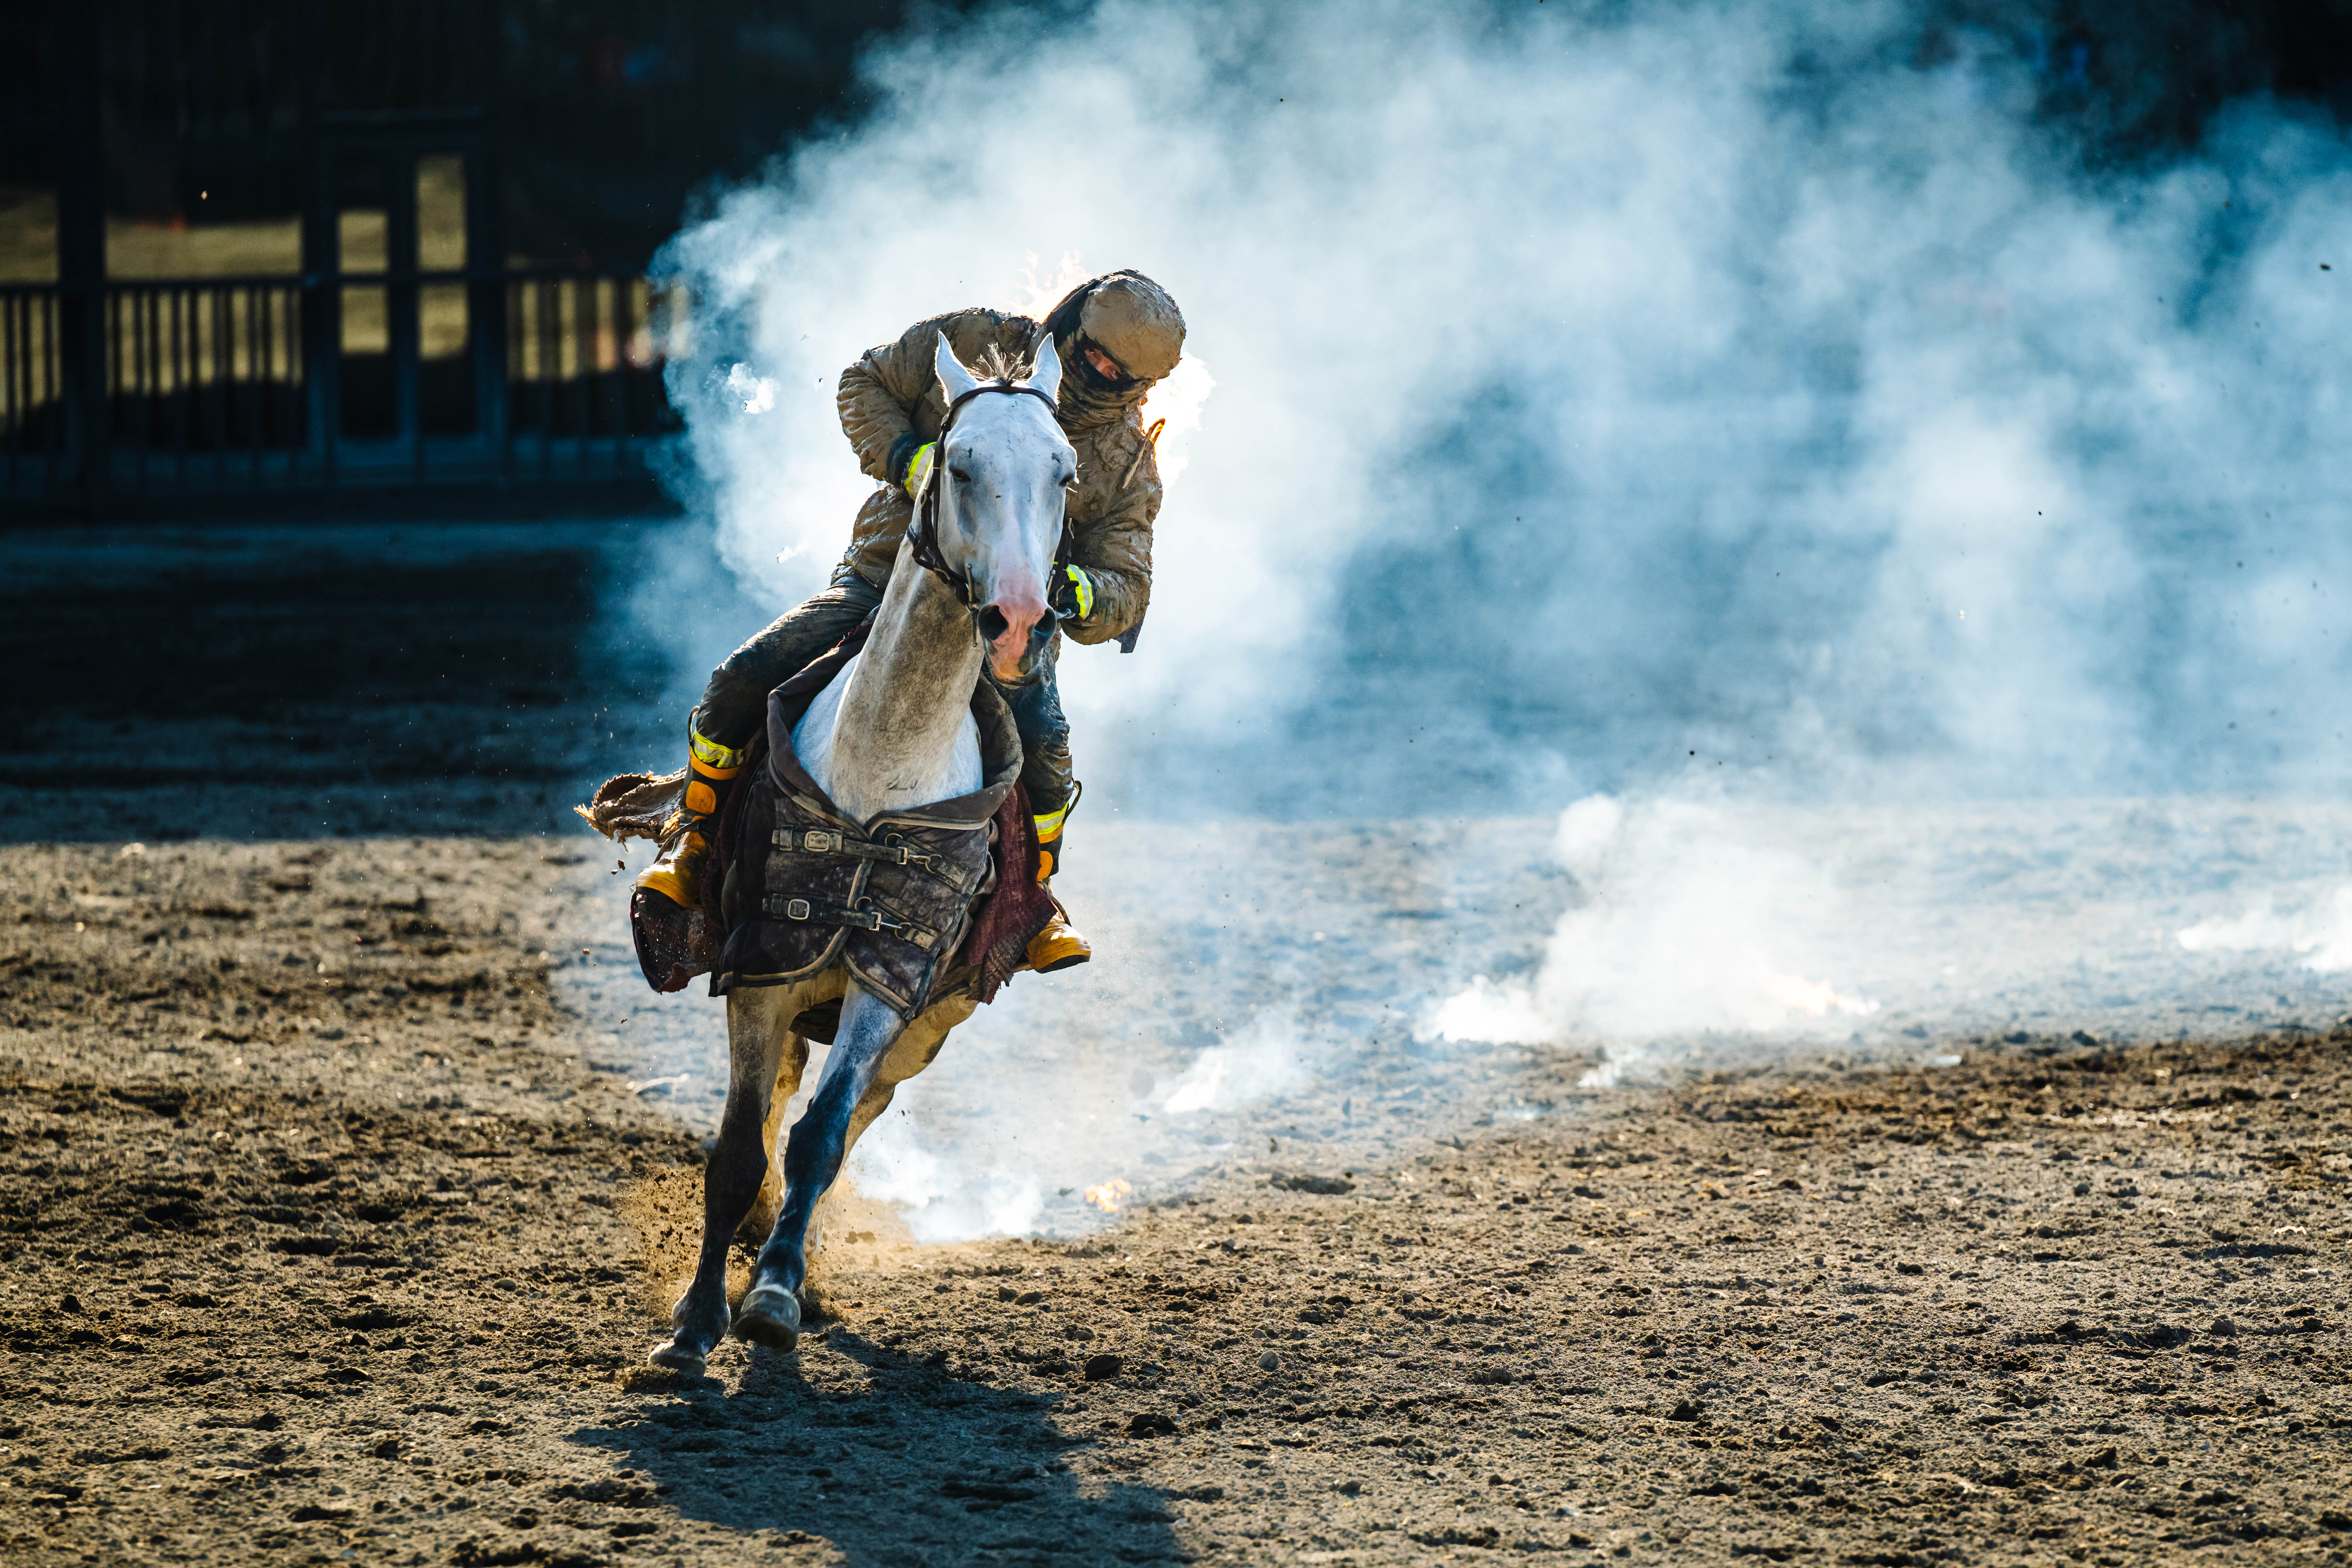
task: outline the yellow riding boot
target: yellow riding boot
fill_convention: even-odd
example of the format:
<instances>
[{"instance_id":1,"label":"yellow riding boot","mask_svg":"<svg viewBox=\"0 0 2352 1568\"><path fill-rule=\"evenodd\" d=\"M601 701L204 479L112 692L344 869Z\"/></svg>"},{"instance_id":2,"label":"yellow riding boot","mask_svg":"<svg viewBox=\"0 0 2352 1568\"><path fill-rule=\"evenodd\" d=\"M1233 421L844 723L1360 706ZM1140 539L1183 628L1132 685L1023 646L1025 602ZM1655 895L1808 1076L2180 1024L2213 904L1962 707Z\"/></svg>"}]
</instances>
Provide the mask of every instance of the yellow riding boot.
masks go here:
<instances>
[{"instance_id":1,"label":"yellow riding boot","mask_svg":"<svg viewBox=\"0 0 2352 1568\"><path fill-rule=\"evenodd\" d=\"M1054 917L1031 941L1026 949L1026 961L1036 973L1050 973L1088 962L1092 956L1090 944L1068 921L1066 911L1055 898ZM1064 832L1068 815L1077 801L1075 788L1071 800L1057 811L1033 818L1040 845L1038 885L1046 886L1062 863Z\"/></svg>"},{"instance_id":2,"label":"yellow riding boot","mask_svg":"<svg viewBox=\"0 0 2352 1568\"><path fill-rule=\"evenodd\" d=\"M635 886L659 895L688 912L702 906L700 874L720 804L720 789L740 773L745 759L741 749L724 747L704 736L689 723L689 771L679 814L679 833L635 882Z\"/></svg>"}]
</instances>

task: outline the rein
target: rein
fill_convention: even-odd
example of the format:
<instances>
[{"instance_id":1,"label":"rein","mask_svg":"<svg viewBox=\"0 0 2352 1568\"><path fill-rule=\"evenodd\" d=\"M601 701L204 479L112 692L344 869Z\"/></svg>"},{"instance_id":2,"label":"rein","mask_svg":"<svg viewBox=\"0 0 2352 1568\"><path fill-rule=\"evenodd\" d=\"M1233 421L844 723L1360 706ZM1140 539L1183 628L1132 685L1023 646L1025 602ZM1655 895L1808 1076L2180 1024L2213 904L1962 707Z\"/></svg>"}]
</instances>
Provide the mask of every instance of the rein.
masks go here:
<instances>
[{"instance_id":1,"label":"rein","mask_svg":"<svg viewBox=\"0 0 2352 1568\"><path fill-rule=\"evenodd\" d=\"M982 383L950 402L936 439L940 448L917 505L916 513L906 536L914 563L940 580L976 617L982 608L968 572L947 562L938 542L938 515L940 493L947 482L945 442L961 409L978 396L988 394L1024 395L1038 398L1058 413L1055 398L1038 388L1001 378ZM1073 542L1066 512L1055 560L1053 581L1059 581L1070 557Z\"/></svg>"}]
</instances>

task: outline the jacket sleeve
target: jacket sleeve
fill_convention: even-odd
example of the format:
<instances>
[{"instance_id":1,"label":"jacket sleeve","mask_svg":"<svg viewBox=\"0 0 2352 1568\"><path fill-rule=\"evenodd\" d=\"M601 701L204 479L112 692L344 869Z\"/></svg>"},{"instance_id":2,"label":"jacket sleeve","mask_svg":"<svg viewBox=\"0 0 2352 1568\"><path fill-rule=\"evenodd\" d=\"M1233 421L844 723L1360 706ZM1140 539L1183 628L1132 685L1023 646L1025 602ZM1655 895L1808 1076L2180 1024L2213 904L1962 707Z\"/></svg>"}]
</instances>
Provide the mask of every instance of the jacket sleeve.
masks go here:
<instances>
[{"instance_id":1,"label":"jacket sleeve","mask_svg":"<svg viewBox=\"0 0 2352 1568\"><path fill-rule=\"evenodd\" d=\"M1153 448L1137 429L1127 445L1130 457L1119 464L1121 473L1105 476L1113 488L1099 512L1074 529L1072 560L1087 572L1096 588L1092 613L1082 622L1065 623L1064 633L1076 642L1089 646L1122 637L1139 627L1148 607L1150 594L1152 529L1163 493ZM1118 484L1129 460L1134 463L1132 477Z\"/></svg>"},{"instance_id":2,"label":"jacket sleeve","mask_svg":"<svg viewBox=\"0 0 2352 1568\"><path fill-rule=\"evenodd\" d=\"M894 341L869 350L840 374L836 402L843 428L867 476L886 484L897 484L902 476L890 471L894 449L908 435L934 440L945 414L945 399L938 383L935 358L938 337L944 331L958 357L970 366L991 346L1014 355L1024 352L1035 325L1026 318L986 309L968 309L920 321Z\"/></svg>"}]
</instances>

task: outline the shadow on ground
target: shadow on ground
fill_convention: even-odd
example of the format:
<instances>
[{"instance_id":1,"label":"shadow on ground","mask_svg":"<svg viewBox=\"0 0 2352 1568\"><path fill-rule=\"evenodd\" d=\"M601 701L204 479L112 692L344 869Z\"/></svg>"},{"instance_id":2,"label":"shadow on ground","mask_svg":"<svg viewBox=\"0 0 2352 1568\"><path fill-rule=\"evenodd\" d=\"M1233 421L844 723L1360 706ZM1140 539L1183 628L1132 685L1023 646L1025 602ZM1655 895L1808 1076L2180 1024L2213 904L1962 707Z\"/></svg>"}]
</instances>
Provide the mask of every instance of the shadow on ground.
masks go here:
<instances>
[{"instance_id":1,"label":"shadow on ground","mask_svg":"<svg viewBox=\"0 0 2352 1568\"><path fill-rule=\"evenodd\" d=\"M684 1518L791 1544L814 1538L829 1542L849 1564L1181 1561L1192 1556L1176 1540L1171 1496L1156 1487L1085 1482L1065 1456L1094 1446L1063 1428L1093 1418L1085 1396L1037 1395L994 1387L966 1371L915 1361L835 1326L787 1357L759 1350L731 1392L713 1379L681 1382L676 1400L616 1426L585 1429L575 1440L613 1453L620 1463L607 1504L635 1487L648 1505L658 1500ZM650 1519L614 1524L613 1534L658 1532Z\"/></svg>"}]
</instances>

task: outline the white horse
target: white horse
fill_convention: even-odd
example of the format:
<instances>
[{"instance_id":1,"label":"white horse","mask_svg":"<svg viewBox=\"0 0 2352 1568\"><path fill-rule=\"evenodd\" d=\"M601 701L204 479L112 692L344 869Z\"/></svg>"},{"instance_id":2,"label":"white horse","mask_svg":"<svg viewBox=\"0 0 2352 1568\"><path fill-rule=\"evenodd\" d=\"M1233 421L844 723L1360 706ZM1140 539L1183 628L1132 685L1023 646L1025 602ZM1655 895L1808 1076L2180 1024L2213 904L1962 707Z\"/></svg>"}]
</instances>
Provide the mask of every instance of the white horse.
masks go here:
<instances>
[{"instance_id":1,"label":"white horse","mask_svg":"<svg viewBox=\"0 0 2352 1568\"><path fill-rule=\"evenodd\" d=\"M934 363L954 415L934 458L938 557L969 585L969 602L903 544L866 647L810 704L791 736L799 762L834 803L859 823L979 790L983 768L971 697L984 660L1001 681L1024 676L1055 622L1045 598L1076 459L1052 411L1062 369L1050 337L1043 338L1027 383L982 384L940 337ZM896 1085L922 1069L975 1005L963 995L936 1002L908 1024L838 968L797 984L733 990L727 997L731 1067L727 1105L705 1181L705 1228L696 1277L674 1309L675 1333L650 1354L654 1363L695 1373L730 1327L725 1265L735 1231L763 1194L777 1215L731 1327L741 1338L788 1351L797 1342L809 1218L858 1135L888 1104ZM777 1176L776 1126L803 1077L808 1045L791 1026L806 1007L842 998L835 1042L805 1114L792 1128ZM1019 392L1022 386L1043 395L974 395L984 390Z\"/></svg>"}]
</instances>

